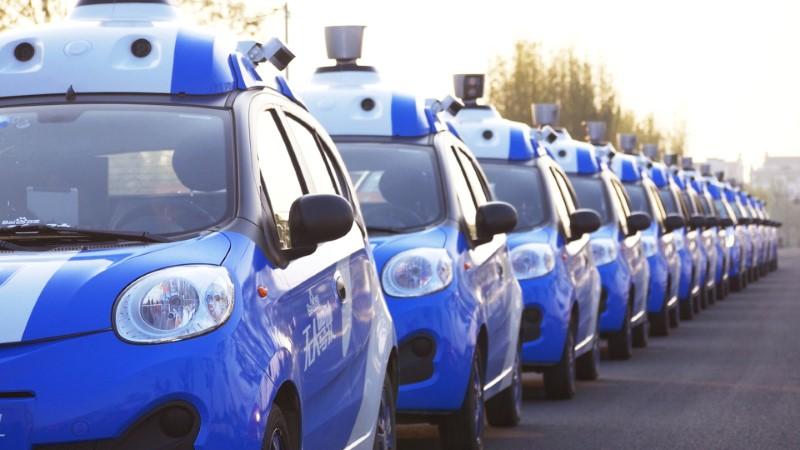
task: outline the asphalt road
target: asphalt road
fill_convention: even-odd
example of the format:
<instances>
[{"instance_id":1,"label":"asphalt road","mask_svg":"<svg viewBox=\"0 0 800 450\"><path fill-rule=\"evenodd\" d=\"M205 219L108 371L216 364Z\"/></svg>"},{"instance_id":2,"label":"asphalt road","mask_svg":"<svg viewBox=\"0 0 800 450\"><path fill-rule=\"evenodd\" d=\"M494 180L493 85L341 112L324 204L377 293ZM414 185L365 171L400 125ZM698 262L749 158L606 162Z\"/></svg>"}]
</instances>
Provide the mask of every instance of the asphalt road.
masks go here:
<instances>
[{"instance_id":1,"label":"asphalt road","mask_svg":"<svg viewBox=\"0 0 800 450\"><path fill-rule=\"evenodd\" d=\"M684 449L800 449L800 249L781 252L780 269L703 312L691 322L684 322L667 338L651 338L649 347L637 351L629 362L602 360L600 381L579 383L576 398L566 401L549 401L545 399L540 375L525 374L523 421L514 429L488 428L486 449ZM399 427L399 450L439 449L437 428L425 425Z\"/></svg>"}]
</instances>

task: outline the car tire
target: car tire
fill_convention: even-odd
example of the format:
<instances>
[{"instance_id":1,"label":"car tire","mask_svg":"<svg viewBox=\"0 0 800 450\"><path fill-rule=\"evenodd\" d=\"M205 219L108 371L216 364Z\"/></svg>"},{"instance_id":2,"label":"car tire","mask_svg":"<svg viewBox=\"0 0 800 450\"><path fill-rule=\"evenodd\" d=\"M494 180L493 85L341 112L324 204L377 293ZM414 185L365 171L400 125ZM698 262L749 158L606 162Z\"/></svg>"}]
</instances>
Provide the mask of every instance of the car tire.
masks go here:
<instances>
[{"instance_id":1,"label":"car tire","mask_svg":"<svg viewBox=\"0 0 800 450\"><path fill-rule=\"evenodd\" d=\"M630 322L629 308L627 308L625 316L623 320L623 328L615 333L610 335L608 339L608 346L609 358L617 360L626 360L632 358L633 340Z\"/></svg>"},{"instance_id":2,"label":"car tire","mask_svg":"<svg viewBox=\"0 0 800 450\"><path fill-rule=\"evenodd\" d=\"M649 321L647 317L645 317L644 321L633 329L633 346L636 348L647 348L649 341L649 334L650 326Z\"/></svg>"},{"instance_id":3,"label":"car tire","mask_svg":"<svg viewBox=\"0 0 800 450\"><path fill-rule=\"evenodd\" d=\"M694 315L699 315L701 311L701 305L700 307L701 300L700 300L703 294L703 290L701 289L699 293L692 298L693 311Z\"/></svg>"},{"instance_id":4,"label":"car tire","mask_svg":"<svg viewBox=\"0 0 800 450\"><path fill-rule=\"evenodd\" d=\"M678 304L674 305L672 309L668 312L669 318L669 324L671 328L678 328L680 324L681 317L680 316L680 301Z\"/></svg>"},{"instance_id":5,"label":"car tire","mask_svg":"<svg viewBox=\"0 0 800 450\"><path fill-rule=\"evenodd\" d=\"M657 313L650 313L648 317L650 324L651 324L650 329L652 336L664 337L669 335L671 322L670 312L665 304L663 310Z\"/></svg>"},{"instance_id":6,"label":"car tire","mask_svg":"<svg viewBox=\"0 0 800 450\"><path fill-rule=\"evenodd\" d=\"M680 315L680 320L684 321L687 320L693 320L694 316L694 298L690 297L689 301L679 301Z\"/></svg>"},{"instance_id":7,"label":"car tire","mask_svg":"<svg viewBox=\"0 0 800 450\"><path fill-rule=\"evenodd\" d=\"M707 309L707 292L708 292L706 287L703 287L700 291L697 297L697 303L696 312L701 312L706 309Z\"/></svg>"},{"instance_id":8,"label":"car tire","mask_svg":"<svg viewBox=\"0 0 800 450\"><path fill-rule=\"evenodd\" d=\"M522 409L522 368L520 351L518 348L514 363L512 381L511 385L486 402L486 413L489 424L498 427L513 427L517 425L521 419Z\"/></svg>"},{"instance_id":9,"label":"car tire","mask_svg":"<svg viewBox=\"0 0 800 450\"><path fill-rule=\"evenodd\" d=\"M600 355L601 354L599 333L595 332L594 341L591 350L577 358L576 363L576 376L578 380L589 381L593 381L599 378Z\"/></svg>"},{"instance_id":10,"label":"car tire","mask_svg":"<svg viewBox=\"0 0 800 450\"><path fill-rule=\"evenodd\" d=\"M718 287L715 285L716 286L708 291L707 299L707 303L710 307L716 303Z\"/></svg>"},{"instance_id":11,"label":"car tire","mask_svg":"<svg viewBox=\"0 0 800 450\"><path fill-rule=\"evenodd\" d=\"M484 381L482 374L482 357L480 350L476 348L472 363L464 400L460 409L442 421L439 425L440 438L443 450L482 450L484 446L484 438L483 433L485 426L485 416L483 396Z\"/></svg>"},{"instance_id":12,"label":"car tire","mask_svg":"<svg viewBox=\"0 0 800 450\"><path fill-rule=\"evenodd\" d=\"M546 397L552 400L565 400L574 397L576 390L576 365L574 348L575 344L574 330L570 327L566 337L561 359L555 366L545 368L543 375L543 381Z\"/></svg>"},{"instance_id":13,"label":"car tire","mask_svg":"<svg viewBox=\"0 0 800 450\"><path fill-rule=\"evenodd\" d=\"M271 409L267 422L266 431L262 448L264 450L294 450L298 449L296 437L291 435L286 419L279 405L274 404Z\"/></svg>"},{"instance_id":14,"label":"car tire","mask_svg":"<svg viewBox=\"0 0 800 450\"><path fill-rule=\"evenodd\" d=\"M397 447L396 440L396 409L395 390L388 372L384 380L381 400L376 421L375 433L375 437L373 445L373 450L393 450Z\"/></svg>"}]
</instances>

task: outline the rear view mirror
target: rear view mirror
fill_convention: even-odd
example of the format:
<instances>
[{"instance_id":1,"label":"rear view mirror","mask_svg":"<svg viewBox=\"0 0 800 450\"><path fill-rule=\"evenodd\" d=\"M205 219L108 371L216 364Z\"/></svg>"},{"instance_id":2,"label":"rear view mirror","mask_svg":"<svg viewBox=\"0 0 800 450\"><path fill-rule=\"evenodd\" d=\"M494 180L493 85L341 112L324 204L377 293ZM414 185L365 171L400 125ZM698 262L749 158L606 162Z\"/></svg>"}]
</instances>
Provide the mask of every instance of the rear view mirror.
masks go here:
<instances>
[{"instance_id":1,"label":"rear view mirror","mask_svg":"<svg viewBox=\"0 0 800 450\"><path fill-rule=\"evenodd\" d=\"M352 227L354 220L354 214L350 203L341 196L326 194L309 194L296 199L290 208L289 225L291 234L292 256L297 257L312 254L318 244L338 239L346 235Z\"/></svg>"},{"instance_id":2,"label":"rear view mirror","mask_svg":"<svg viewBox=\"0 0 800 450\"><path fill-rule=\"evenodd\" d=\"M720 220L720 226L725 227L727 227L734 226L734 223L732 219L728 217L726 217L721 219Z\"/></svg>"},{"instance_id":3,"label":"rear view mirror","mask_svg":"<svg viewBox=\"0 0 800 450\"><path fill-rule=\"evenodd\" d=\"M476 215L476 223L477 237L479 241L488 241L498 234L508 233L514 230L517 224L517 213L513 206L504 202L493 201L485 204L478 208Z\"/></svg>"},{"instance_id":4,"label":"rear view mirror","mask_svg":"<svg viewBox=\"0 0 800 450\"><path fill-rule=\"evenodd\" d=\"M628 227L632 235L633 234L639 231L643 231L649 228L652 222L651 218L648 214L641 212L636 212L631 214L628 218Z\"/></svg>"},{"instance_id":5,"label":"rear view mirror","mask_svg":"<svg viewBox=\"0 0 800 450\"><path fill-rule=\"evenodd\" d=\"M681 228L685 227L686 223L685 219L681 215L675 214L671 214L666 217L664 224L667 232L671 232Z\"/></svg>"},{"instance_id":6,"label":"rear view mirror","mask_svg":"<svg viewBox=\"0 0 800 450\"><path fill-rule=\"evenodd\" d=\"M690 217L689 221L689 225L694 229L701 228L705 226L706 222L705 217L700 215L695 215Z\"/></svg>"},{"instance_id":7,"label":"rear view mirror","mask_svg":"<svg viewBox=\"0 0 800 450\"><path fill-rule=\"evenodd\" d=\"M577 209L570 217L571 229L572 233L576 238L581 236L584 234L588 234L598 230L602 224L600 216L593 210L587 209Z\"/></svg>"},{"instance_id":8,"label":"rear view mirror","mask_svg":"<svg viewBox=\"0 0 800 450\"><path fill-rule=\"evenodd\" d=\"M716 227L719 225L719 221L716 217L712 216L706 216L705 225L705 227L709 228Z\"/></svg>"}]
</instances>

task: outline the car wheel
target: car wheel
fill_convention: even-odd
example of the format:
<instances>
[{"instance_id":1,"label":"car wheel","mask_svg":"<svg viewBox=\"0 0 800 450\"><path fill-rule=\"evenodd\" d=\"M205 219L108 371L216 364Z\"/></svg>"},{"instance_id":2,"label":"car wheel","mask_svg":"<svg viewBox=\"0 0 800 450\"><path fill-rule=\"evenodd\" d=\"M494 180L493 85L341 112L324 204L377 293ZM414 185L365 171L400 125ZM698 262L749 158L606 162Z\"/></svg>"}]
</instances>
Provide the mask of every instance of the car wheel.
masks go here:
<instances>
[{"instance_id":1,"label":"car wheel","mask_svg":"<svg viewBox=\"0 0 800 450\"><path fill-rule=\"evenodd\" d=\"M707 300L709 292L707 287L703 287L705 288L702 288L699 294L698 302L700 310L704 310L708 308L708 304Z\"/></svg>"},{"instance_id":2,"label":"car wheel","mask_svg":"<svg viewBox=\"0 0 800 450\"><path fill-rule=\"evenodd\" d=\"M294 443L298 441L290 434L288 425L281 409L277 404L272 406L267 422L266 433L264 438L264 442L262 446L263 450L295 450L297 447Z\"/></svg>"},{"instance_id":3,"label":"car wheel","mask_svg":"<svg viewBox=\"0 0 800 450\"><path fill-rule=\"evenodd\" d=\"M669 312L669 324L671 328L678 328L680 324L680 301L678 304L673 306L673 307Z\"/></svg>"},{"instance_id":4,"label":"car wheel","mask_svg":"<svg viewBox=\"0 0 800 450\"><path fill-rule=\"evenodd\" d=\"M694 316L694 301L695 301L694 297L690 297L688 301L679 301L680 307L680 320L693 320Z\"/></svg>"},{"instance_id":5,"label":"car wheel","mask_svg":"<svg viewBox=\"0 0 800 450\"><path fill-rule=\"evenodd\" d=\"M483 435L485 418L484 413L482 363L480 351L476 348L471 367L465 398L461 408L457 412L446 418L439 425L440 436L443 450L480 450L484 449Z\"/></svg>"},{"instance_id":6,"label":"car wheel","mask_svg":"<svg viewBox=\"0 0 800 450\"><path fill-rule=\"evenodd\" d=\"M562 354L561 360L554 366L548 367L544 370L543 375L544 387L547 398L556 400L559 399L569 399L574 397L576 389L575 382L576 378L575 355L574 349L575 341L574 331L571 327L567 334Z\"/></svg>"},{"instance_id":7,"label":"car wheel","mask_svg":"<svg viewBox=\"0 0 800 450\"><path fill-rule=\"evenodd\" d=\"M522 370L520 350L518 350L516 355L512 372L512 384L494 397L487 401L486 408L486 412L488 421L492 426L503 427L511 427L516 426L519 422L521 417L522 401Z\"/></svg>"},{"instance_id":8,"label":"car wheel","mask_svg":"<svg viewBox=\"0 0 800 450\"><path fill-rule=\"evenodd\" d=\"M376 422L375 437L373 448L375 450L394 450L396 447L396 420L395 391L388 373L384 379L381 401Z\"/></svg>"},{"instance_id":9,"label":"car wheel","mask_svg":"<svg viewBox=\"0 0 800 450\"><path fill-rule=\"evenodd\" d=\"M617 360L625 360L630 359L632 355L633 341L632 332L630 322L629 308L627 308L623 321L622 329L610 335L608 341L609 358Z\"/></svg>"},{"instance_id":10,"label":"car wheel","mask_svg":"<svg viewBox=\"0 0 800 450\"><path fill-rule=\"evenodd\" d=\"M649 338L649 329L650 325L646 316L644 321L633 329L633 346L637 348L645 348L648 346Z\"/></svg>"},{"instance_id":11,"label":"car wheel","mask_svg":"<svg viewBox=\"0 0 800 450\"><path fill-rule=\"evenodd\" d=\"M716 284L714 288L709 290L708 292L707 299L707 304L710 306L715 304L716 303L718 287L717 288Z\"/></svg>"},{"instance_id":12,"label":"car wheel","mask_svg":"<svg viewBox=\"0 0 800 450\"><path fill-rule=\"evenodd\" d=\"M661 312L649 314L649 321L651 325L650 331L652 336L659 336L661 337L668 336L670 331L670 313L665 305L663 310Z\"/></svg>"},{"instance_id":13,"label":"car wheel","mask_svg":"<svg viewBox=\"0 0 800 450\"><path fill-rule=\"evenodd\" d=\"M599 378L600 354L600 339L598 333L596 332L591 350L577 358L576 363L576 375L578 380L592 381Z\"/></svg>"}]
</instances>

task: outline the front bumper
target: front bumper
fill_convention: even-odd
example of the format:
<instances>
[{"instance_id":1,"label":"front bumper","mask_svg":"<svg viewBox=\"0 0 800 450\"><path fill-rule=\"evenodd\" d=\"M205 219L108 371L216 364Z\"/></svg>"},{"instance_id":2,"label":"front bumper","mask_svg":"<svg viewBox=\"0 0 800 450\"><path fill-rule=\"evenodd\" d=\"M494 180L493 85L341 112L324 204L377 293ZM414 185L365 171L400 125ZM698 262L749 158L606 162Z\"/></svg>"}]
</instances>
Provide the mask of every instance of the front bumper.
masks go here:
<instances>
[{"instance_id":1,"label":"front bumper","mask_svg":"<svg viewBox=\"0 0 800 450\"><path fill-rule=\"evenodd\" d=\"M522 356L524 365L534 366L556 364L561 360L569 324L571 308L571 301L570 292L559 288L557 273L553 271L547 275L533 279L519 281L522 288L524 303L522 341Z\"/></svg>"},{"instance_id":2,"label":"front bumper","mask_svg":"<svg viewBox=\"0 0 800 450\"><path fill-rule=\"evenodd\" d=\"M628 307L630 281L626 271L620 266L620 261L616 261L597 267L600 274L602 287L606 295L606 308L600 312L599 330L601 334L608 333L613 333L622 330L623 325Z\"/></svg>"}]
</instances>

